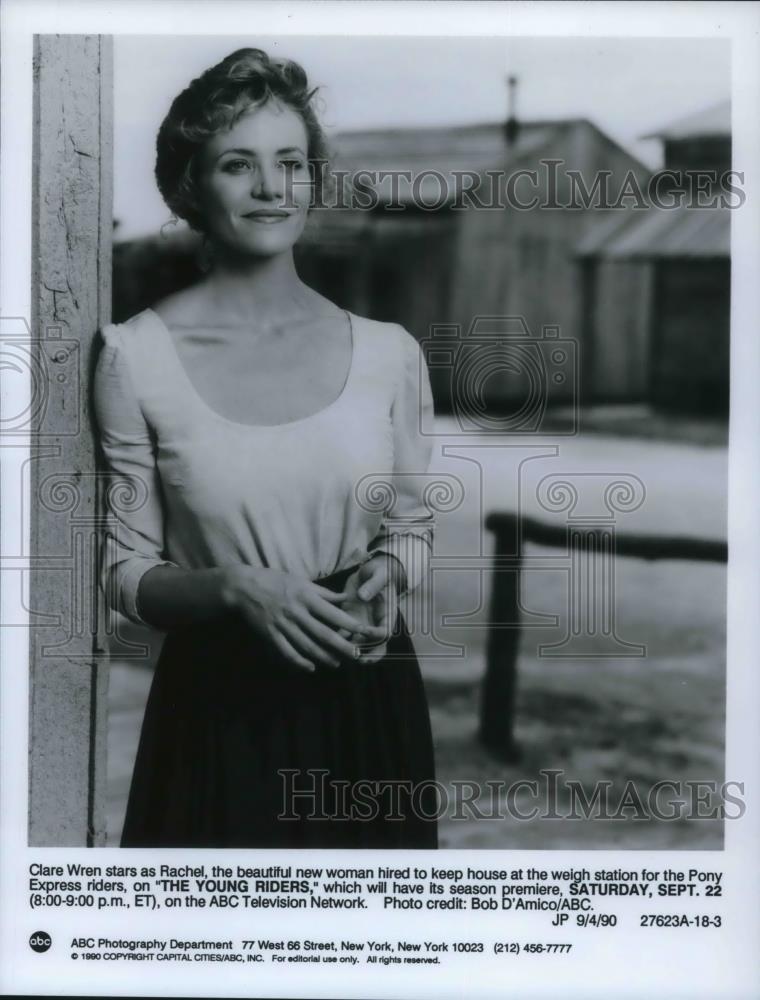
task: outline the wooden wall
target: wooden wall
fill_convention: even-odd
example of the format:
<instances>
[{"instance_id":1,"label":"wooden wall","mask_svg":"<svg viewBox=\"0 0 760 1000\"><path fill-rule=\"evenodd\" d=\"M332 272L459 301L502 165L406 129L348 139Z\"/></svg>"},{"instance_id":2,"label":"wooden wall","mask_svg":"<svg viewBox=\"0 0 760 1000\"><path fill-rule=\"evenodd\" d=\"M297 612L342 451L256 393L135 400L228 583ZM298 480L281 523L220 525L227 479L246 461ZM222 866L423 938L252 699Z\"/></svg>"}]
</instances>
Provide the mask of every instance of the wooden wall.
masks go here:
<instances>
[{"instance_id":1,"label":"wooden wall","mask_svg":"<svg viewBox=\"0 0 760 1000\"><path fill-rule=\"evenodd\" d=\"M652 402L661 409L703 415L724 415L728 414L730 374L730 261L722 259L676 259L657 262L652 337Z\"/></svg>"},{"instance_id":2,"label":"wooden wall","mask_svg":"<svg viewBox=\"0 0 760 1000\"><path fill-rule=\"evenodd\" d=\"M589 376L593 385L593 399L598 402L644 401L649 397L653 279L654 268L652 262L602 259L587 262L593 270L593 288L584 319L584 338L593 345Z\"/></svg>"},{"instance_id":3,"label":"wooden wall","mask_svg":"<svg viewBox=\"0 0 760 1000\"><path fill-rule=\"evenodd\" d=\"M90 376L96 331L110 318L111 244L112 111L111 42L106 36L37 36L34 54L35 110L34 130L32 330L46 401L33 423L30 478L31 572L29 820L29 843L34 846L102 845L105 841L104 797L107 660L99 635L100 610L96 585L102 490L97 470L94 436L90 418Z\"/></svg>"},{"instance_id":4,"label":"wooden wall","mask_svg":"<svg viewBox=\"0 0 760 1000\"><path fill-rule=\"evenodd\" d=\"M591 326L584 285L583 267L574 250L589 229L604 222L611 212L630 211L613 209L534 208L526 212L509 206L498 211L471 208L463 215L456 253L456 280L452 311L456 321L466 330L479 314L522 316L534 337L540 337L543 326L559 327L561 337L574 343L578 375L586 373L585 386L565 380L566 390L555 390L552 400L571 402L570 385L576 385L587 401L628 398L646 383L648 359L640 343L649 311L640 296L645 279L637 277L632 288L627 288L618 305L614 322L608 322L609 304L603 304L595 332ZM548 200L547 173L539 167L539 159L559 159L557 201L561 203L569 201L569 188L564 173L565 169L579 170L589 189L599 171L611 171L610 191L613 200L629 170L645 185L648 172L589 123L574 123L557 127L555 138L528 160L506 166L507 173L521 168L538 170L539 186L518 188L519 198L538 197L540 204ZM510 380L505 376L503 392L509 393ZM605 272L600 279L605 282L610 275Z\"/></svg>"}]
</instances>

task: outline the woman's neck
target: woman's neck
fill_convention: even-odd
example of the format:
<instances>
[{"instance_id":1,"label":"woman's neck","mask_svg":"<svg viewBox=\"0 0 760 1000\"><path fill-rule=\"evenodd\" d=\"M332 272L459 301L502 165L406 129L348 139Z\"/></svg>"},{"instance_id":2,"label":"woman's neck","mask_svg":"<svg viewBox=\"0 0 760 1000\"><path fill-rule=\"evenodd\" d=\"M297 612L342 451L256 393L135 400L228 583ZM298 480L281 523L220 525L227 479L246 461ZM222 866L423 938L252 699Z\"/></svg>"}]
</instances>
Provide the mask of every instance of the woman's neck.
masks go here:
<instances>
[{"instance_id":1,"label":"woman's neck","mask_svg":"<svg viewBox=\"0 0 760 1000\"><path fill-rule=\"evenodd\" d=\"M204 282L220 315L232 321L248 321L255 315L257 324L266 325L297 316L313 307L317 293L302 282L296 271L292 251L271 256L244 259L229 259L222 255L218 255L213 269Z\"/></svg>"}]
</instances>

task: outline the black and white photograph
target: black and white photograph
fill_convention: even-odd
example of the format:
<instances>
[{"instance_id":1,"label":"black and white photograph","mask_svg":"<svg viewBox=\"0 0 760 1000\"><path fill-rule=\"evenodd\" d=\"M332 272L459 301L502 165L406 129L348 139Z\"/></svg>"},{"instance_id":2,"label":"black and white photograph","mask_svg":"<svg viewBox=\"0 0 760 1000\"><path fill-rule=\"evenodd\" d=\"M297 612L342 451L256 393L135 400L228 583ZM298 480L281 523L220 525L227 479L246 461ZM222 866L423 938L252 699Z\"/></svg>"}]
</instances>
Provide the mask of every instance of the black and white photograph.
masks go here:
<instances>
[{"instance_id":1,"label":"black and white photograph","mask_svg":"<svg viewBox=\"0 0 760 1000\"><path fill-rule=\"evenodd\" d=\"M2 382L4 711L5 743L24 765L6 785L2 822L17 847L12 861L28 954L96 973L95 992L134 988L160 995L269 995L276 972L300 995L460 996L477 968L470 995L505 995L488 971L516 969L521 996L537 995L572 964L565 996L608 996L609 977L580 985L599 935L625 953L652 945L657 954L618 995L666 994L661 965L733 935L736 956L758 922L757 903L732 920L758 870L748 866L757 691L750 630L757 584L751 486L756 470L756 355L757 175L758 129L744 114L759 83L737 34L759 28L757 5L727 4L727 25L710 28L718 4L617 5L607 4L180 4L167 0L130 18L124 3L109 17L72 2L68 28L10 5L24 53L4 49ZM712 958L671 996L751 997L756 962L748 949L727 979ZM15 178L26 229L13 251L8 222ZM23 75L28 95L6 116L7 80ZM214 986L203 959L230 963ZM26 273L24 297L5 291ZM657 6L664 26L641 27Z\"/></svg>"},{"instance_id":2,"label":"black and white photograph","mask_svg":"<svg viewBox=\"0 0 760 1000\"><path fill-rule=\"evenodd\" d=\"M103 593L117 621L109 690L107 843L153 847L478 847L714 847L722 845L722 820L693 815L689 781L721 782L724 746L726 502L731 214L746 198L731 162L730 51L723 41L601 40L271 39L260 48L230 39L130 38L114 40L114 137L113 320L104 327L91 389L113 520L104 531ZM39 40L49 59L96 59L105 40ZM481 70L479 100L455 78L430 87L431 73L457 59ZM692 85L653 105L677 63ZM593 80L622 63L615 86L634 96L592 90ZM337 128L341 114L388 121L373 128ZM553 83L530 68L559 60L567 68ZM410 67L389 95L383 81L387 65ZM410 623L397 604L406 591L415 598ZM539 819L564 807L568 823Z\"/></svg>"}]
</instances>

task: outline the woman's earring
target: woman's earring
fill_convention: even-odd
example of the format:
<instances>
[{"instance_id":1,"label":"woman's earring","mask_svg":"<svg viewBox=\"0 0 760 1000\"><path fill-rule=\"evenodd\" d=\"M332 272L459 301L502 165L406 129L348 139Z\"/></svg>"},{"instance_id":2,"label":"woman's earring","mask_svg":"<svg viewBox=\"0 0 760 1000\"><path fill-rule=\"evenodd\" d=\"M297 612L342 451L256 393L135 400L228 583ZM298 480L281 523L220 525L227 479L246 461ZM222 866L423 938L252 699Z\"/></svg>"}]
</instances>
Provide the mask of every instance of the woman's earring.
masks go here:
<instances>
[{"instance_id":1,"label":"woman's earring","mask_svg":"<svg viewBox=\"0 0 760 1000\"><path fill-rule=\"evenodd\" d=\"M160 236L165 239L168 238L168 234L164 231L169 227L173 227L179 224L179 219L176 214L172 213L170 219L163 223L160 229Z\"/></svg>"}]
</instances>

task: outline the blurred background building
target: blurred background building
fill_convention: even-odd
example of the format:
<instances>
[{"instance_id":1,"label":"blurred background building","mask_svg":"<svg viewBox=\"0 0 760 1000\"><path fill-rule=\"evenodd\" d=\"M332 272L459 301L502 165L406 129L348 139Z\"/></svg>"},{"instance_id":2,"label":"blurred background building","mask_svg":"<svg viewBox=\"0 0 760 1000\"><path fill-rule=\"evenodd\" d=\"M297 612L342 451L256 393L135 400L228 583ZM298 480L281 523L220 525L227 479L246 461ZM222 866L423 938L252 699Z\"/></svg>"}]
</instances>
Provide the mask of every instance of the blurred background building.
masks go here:
<instances>
[{"instance_id":1,"label":"blurred background building","mask_svg":"<svg viewBox=\"0 0 760 1000\"><path fill-rule=\"evenodd\" d=\"M730 208L719 205L701 208L686 204L673 208L655 208L610 219L592 227L577 249L583 267L585 295L584 324L591 380L596 398L611 400L646 400L667 411L727 416L729 397L730 247ZM725 101L673 123L653 135L664 143L664 169L683 172L714 171L717 178L731 169L730 103ZM668 188L662 183L663 200Z\"/></svg>"}]
</instances>

